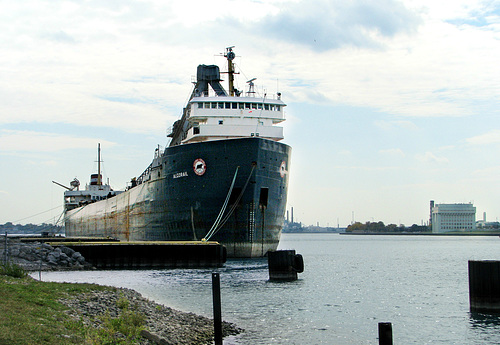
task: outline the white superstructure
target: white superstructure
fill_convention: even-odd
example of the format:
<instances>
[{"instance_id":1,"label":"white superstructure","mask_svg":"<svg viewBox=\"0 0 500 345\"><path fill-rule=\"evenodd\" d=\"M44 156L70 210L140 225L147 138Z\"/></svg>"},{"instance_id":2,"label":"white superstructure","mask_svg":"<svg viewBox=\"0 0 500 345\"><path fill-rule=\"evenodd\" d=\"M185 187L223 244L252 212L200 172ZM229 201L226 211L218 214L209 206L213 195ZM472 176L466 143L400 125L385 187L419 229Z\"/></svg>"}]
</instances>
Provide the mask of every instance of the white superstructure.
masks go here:
<instances>
[{"instance_id":1,"label":"white superstructure","mask_svg":"<svg viewBox=\"0 0 500 345\"><path fill-rule=\"evenodd\" d=\"M251 97L210 96L204 97L193 97L189 103L189 127L186 137L182 142L183 143L244 137L251 137L255 136L278 141L283 139L283 128L275 125L285 120L284 113L285 103L281 101L280 96L276 99L271 99Z\"/></svg>"},{"instance_id":2,"label":"white superstructure","mask_svg":"<svg viewBox=\"0 0 500 345\"><path fill-rule=\"evenodd\" d=\"M441 233L455 231L467 232L476 230L476 221L475 223L476 208L470 203L468 204L436 204L432 209L432 233Z\"/></svg>"},{"instance_id":3,"label":"white superstructure","mask_svg":"<svg viewBox=\"0 0 500 345\"><path fill-rule=\"evenodd\" d=\"M74 180L70 182L71 188L54 181L52 182L68 190L64 192L64 203L65 211L67 211L99 201L113 197L124 192L122 191L116 191L112 189L109 183L103 184L100 165L101 161L100 154L100 144L98 144L98 174L91 174L90 184L86 184L85 189L80 191L80 184L79 180L75 178Z\"/></svg>"},{"instance_id":4,"label":"white superstructure","mask_svg":"<svg viewBox=\"0 0 500 345\"><path fill-rule=\"evenodd\" d=\"M234 87L234 74L238 74L234 69L233 60L236 56L230 46L224 55L227 59L228 67L227 73L229 86L227 92L221 85L221 73L217 65L199 65L197 71L197 82L187 105L180 120L175 122L168 136L172 138L169 146L173 146L198 142L255 137L276 141L284 139L283 128L279 124L285 120L284 108L286 104L281 100L281 92L274 95L263 94L259 96L255 89L254 82L256 78L247 81L248 85L248 91L244 93Z\"/></svg>"}]
</instances>

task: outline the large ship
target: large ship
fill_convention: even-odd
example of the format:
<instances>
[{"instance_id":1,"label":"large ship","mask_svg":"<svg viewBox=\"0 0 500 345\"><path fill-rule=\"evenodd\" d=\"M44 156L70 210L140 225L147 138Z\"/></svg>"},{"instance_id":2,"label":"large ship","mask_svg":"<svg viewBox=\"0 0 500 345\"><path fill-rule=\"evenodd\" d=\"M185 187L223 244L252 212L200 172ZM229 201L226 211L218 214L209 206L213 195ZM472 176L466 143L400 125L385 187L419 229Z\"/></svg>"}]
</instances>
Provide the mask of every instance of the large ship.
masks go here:
<instances>
[{"instance_id":1,"label":"large ship","mask_svg":"<svg viewBox=\"0 0 500 345\"><path fill-rule=\"evenodd\" d=\"M134 178L125 191L115 191L103 181L99 166L97 174L92 174L90 184L80 191L78 180L74 180L64 193L65 203L65 236L110 237L126 241L165 241L190 240L217 241L226 246L228 257L260 257L277 248L284 222L288 183L291 148L280 142L283 138L283 129L279 124L285 120L284 113L285 104L281 99L281 95L257 95L254 84L255 78L248 81L247 93L234 87L235 68L233 47L228 47L223 55L227 61L227 72L220 72L218 65L198 65L195 85L181 118L174 123L168 137L172 138L164 151L156 149L153 161L138 178ZM226 73L229 85L227 90L222 86L221 73Z\"/></svg>"}]
</instances>

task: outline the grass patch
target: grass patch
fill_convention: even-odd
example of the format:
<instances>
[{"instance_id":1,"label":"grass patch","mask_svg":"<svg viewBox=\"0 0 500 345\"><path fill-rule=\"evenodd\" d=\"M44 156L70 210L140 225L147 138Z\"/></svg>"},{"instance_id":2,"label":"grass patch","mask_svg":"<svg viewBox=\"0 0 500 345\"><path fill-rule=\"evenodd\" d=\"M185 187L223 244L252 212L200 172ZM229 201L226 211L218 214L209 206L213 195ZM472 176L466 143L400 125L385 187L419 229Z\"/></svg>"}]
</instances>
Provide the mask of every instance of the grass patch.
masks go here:
<instances>
[{"instance_id":1,"label":"grass patch","mask_svg":"<svg viewBox=\"0 0 500 345\"><path fill-rule=\"evenodd\" d=\"M23 344L135 344L144 323L144 315L129 309L128 301L120 299L121 313L117 318L112 318L107 315L96 316L101 322L102 327L98 329L84 324L81 320L73 320L66 312L69 308L57 300L61 298L75 298L79 295L91 291L114 288L90 284L58 283L36 281L29 277L15 278L10 275L1 273L0 278L0 345L5 344L19 345Z\"/></svg>"},{"instance_id":2,"label":"grass patch","mask_svg":"<svg viewBox=\"0 0 500 345\"><path fill-rule=\"evenodd\" d=\"M20 266L9 262L5 263L0 264L0 275L11 276L11 277L20 278L26 277L27 275L26 271Z\"/></svg>"},{"instance_id":3,"label":"grass patch","mask_svg":"<svg viewBox=\"0 0 500 345\"><path fill-rule=\"evenodd\" d=\"M134 344L136 340L140 339L140 333L144 326L145 320L143 315L134 311L128 310L123 310L119 317L113 318L107 312L105 315L98 317L102 322L102 327L88 336L88 339L91 344L110 344Z\"/></svg>"}]
</instances>

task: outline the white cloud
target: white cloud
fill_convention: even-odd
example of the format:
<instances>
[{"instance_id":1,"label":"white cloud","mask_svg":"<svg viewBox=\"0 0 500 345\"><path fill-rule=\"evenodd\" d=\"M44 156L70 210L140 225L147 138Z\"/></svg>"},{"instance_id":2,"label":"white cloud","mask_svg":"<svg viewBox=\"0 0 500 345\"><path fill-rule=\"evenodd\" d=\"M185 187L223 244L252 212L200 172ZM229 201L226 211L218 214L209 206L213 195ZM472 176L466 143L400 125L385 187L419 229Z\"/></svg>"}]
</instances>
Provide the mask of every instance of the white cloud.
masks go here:
<instances>
[{"instance_id":1,"label":"white cloud","mask_svg":"<svg viewBox=\"0 0 500 345\"><path fill-rule=\"evenodd\" d=\"M418 130L418 126L416 124L411 121L405 120L397 120L389 121L383 120L379 120L374 122L375 126L387 131L400 131L401 129L410 130Z\"/></svg>"},{"instance_id":2,"label":"white cloud","mask_svg":"<svg viewBox=\"0 0 500 345\"><path fill-rule=\"evenodd\" d=\"M79 148L95 148L96 142L96 138L82 138L56 134L30 131L0 130L0 152L8 153L25 151L30 152L49 152L74 149ZM109 147L115 145L115 143L105 140L100 139L99 141ZM45 162L49 165L54 164L50 162Z\"/></svg>"},{"instance_id":3,"label":"white cloud","mask_svg":"<svg viewBox=\"0 0 500 345\"><path fill-rule=\"evenodd\" d=\"M380 37L392 37L402 32L413 32L420 22L418 15L409 9L400 1L388 0L381 0L375 3L357 0L346 2L335 2L323 0L316 0L312 5L310 1L289 2L287 6L282 6L280 13L273 13L265 17L257 25L253 23L249 24L257 29L262 34L271 36L282 41L287 41L309 47L317 51L324 51L344 46L351 46L377 48L381 46ZM318 20L318 18L328 18L325 20Z\"/></svg>"},{"instance_id":4,"label":"white cloud","mask_svg":"<svg viewBox=\"0 0 500 345\"><path fill-rule=\"evenodd\" d=\"M341 150L337 153L340 155L345 156L352 156L352 152L349 150L343 149L345 150Z\"/></svg>"},{"instance_id":5,"label":"white cloud","mask_svg":"<svg viewBox=\"0 0 500 345\"><path fill-rule=\"evenodd\" d=\"M492 130L487 133L469 138L465 140L470 144L475 145L483 145L500 143L500 130Z\"/></svg>"},{"instance_id":6,"label":"white cloud","mask_svg":"<svg viewBox=\"0 0 500 345\"><path fill-rule=\"evenodd\" d=\"M397 148L398 149L394 148L393 149L389 149L379 150L379 153L390 156L395 157L399 157L404 158L405 156L404 152L401 149Z\"/></svg>"},{"instance_id":7,"label":"white cloud","mask_svg":"<svg viewBox=\"0 0 500 345\"><path fill-rule=\"evenodd\" d=\"M447 163L450 161L445 157L441 157L437 156L431 152L426 152L424 155L420 154L416 155L417 160L418 160L424 163Z\"/></svg>"},{"instance_id":8,"label":"white cloud","mask_svg":"<svg viewBox=\"0 0 500 345\"><path fill-rule=\"evenodd\" d=\"M480 178L484 180L488 180L496 183L498 180L498 176L500 176L500 166L496 166L492 167L489 167L481 169L477 169L472 172L475 178Z\"/></svg>"}]
</instances>

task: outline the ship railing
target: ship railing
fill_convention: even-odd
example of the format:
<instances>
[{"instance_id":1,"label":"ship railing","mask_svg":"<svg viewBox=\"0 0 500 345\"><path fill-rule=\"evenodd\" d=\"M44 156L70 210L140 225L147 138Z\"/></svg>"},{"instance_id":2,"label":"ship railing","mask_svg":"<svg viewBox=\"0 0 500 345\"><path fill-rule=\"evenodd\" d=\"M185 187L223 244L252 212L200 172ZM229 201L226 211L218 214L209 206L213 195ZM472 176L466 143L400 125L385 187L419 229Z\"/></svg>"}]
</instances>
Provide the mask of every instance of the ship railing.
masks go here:
<instances>
[{"instance_id":1,"label":"ship railing","mask_svg":"<svg viewBox=\"0 0 500 345\"><path fill-rule=\"evenodd\" d=\"M138 177L136 181L137 181L137 185L139 185L145 182L150 179L150 175L152 168L153 163L151 163L143 173Z\"/></svg>"}]
</instances>

